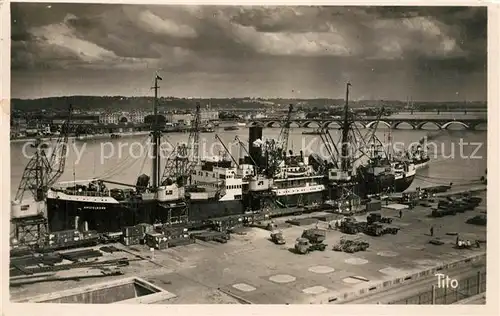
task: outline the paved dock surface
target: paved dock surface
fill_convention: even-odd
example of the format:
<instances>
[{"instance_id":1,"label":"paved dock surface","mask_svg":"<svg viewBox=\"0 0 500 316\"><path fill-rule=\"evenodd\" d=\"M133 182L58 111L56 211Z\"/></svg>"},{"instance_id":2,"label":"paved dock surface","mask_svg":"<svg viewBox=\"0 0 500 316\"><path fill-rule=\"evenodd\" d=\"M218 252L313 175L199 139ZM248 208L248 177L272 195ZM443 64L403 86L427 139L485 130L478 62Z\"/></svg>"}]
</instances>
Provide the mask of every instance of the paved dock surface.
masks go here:
<instances>
[{"instance_id":1,"label":"paved dock surface","mask_svg":"<svg viewBox=\"0 0 500 316\"><path fill-rule=\"evenodd\" d=\"M459 231L461 239L486 240L486 227L466 224L466 220L486 210L486 192L482 192L483 201L476 210L440 218L430 218L431 209L418 206L411 210L404 210L401 220L398 211L383 209L381 215L395 217L393 225L402 228L398 234L372 237L361 234L355 236L343 234L334 230L329 230L326 238L327 250L313 252L307 255L297 255L290 250L304 229L316 226L292 226L283 229L286 245L276 245L269 240L270 232L259 228L246 228L242 235L233 234L229 243L202 242L161 251L155 251L153 260L133 261L129 267L122 268L126 275L95 279L39 283L11 288L11 299L13 300L129 276L138 276L176 295L173 299L161 303L173 304L220 303L239 304L245 302L259 304L325 303L330 298L341 298L343 293L355 291L360 288L402 277L440 265L486 253L485 244L479 249L459 250L454 248L456 236L446 234ZM371 243L367 251L351 254L333 251L332 247L342 238L362 239ZM119 252L105 255L106 259L125 257L133 258L137 254L144 257L151 256L149 249L141 245L130 247L116 245L132 253ZM445 244L438 246L430 244L430 226L434 226L434 237L439 237ZM319 222L319 228L327 228L327 223ZM362 221L367 216L357 216Z\"/></svg>"}]
</instances>

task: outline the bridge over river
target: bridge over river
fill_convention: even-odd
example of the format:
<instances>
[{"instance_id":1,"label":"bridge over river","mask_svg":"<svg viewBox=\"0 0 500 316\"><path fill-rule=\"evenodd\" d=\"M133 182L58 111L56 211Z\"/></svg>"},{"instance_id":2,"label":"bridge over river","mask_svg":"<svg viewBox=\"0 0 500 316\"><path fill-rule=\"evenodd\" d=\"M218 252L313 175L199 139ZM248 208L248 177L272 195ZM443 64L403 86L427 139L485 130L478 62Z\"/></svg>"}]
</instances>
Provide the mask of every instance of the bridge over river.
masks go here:
<instances>
[{"instance_id":1,"label":"bridge over river","mask_svg":"<svg viewBox=\"0 0 500 316\"><path fill-rule=\"evenodd\" d=\"M393 129L397 129L403 123L409 124L414 129L422 129L425 124L432 123L440 129L447 129L453 125L463 126L465 129L474 130L481 125L486 126L487 122L487 112L459 113L446 113L448 112L438 113L420 112L415 114L407 113L400 113L382 117L379 122L379 125L384 125ZM323 118L321 119L293 119L289 125L303 128L314 127L341 127L342 118ZM281 118L273 118L251 119L246 126L278 127L282 127L285 123L282 116ZM366 128L371 128L375 126L376 122L376 117L370 117L366 116L356 118L356 124L361 127Z\"/></svg>"}]
</instances>

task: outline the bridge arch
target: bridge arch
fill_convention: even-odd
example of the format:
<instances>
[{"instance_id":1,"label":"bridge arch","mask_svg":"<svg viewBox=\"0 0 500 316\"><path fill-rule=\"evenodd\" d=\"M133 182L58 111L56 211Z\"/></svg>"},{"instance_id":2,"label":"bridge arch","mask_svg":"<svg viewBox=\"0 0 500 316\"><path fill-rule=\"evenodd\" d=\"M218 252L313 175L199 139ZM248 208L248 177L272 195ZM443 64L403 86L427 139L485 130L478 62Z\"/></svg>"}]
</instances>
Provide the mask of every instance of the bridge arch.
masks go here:
<instances>
[{"instance_id":1,"label":"bridge arch","mask_svg":"<svg viewBox=\"0 0 500 316\"><path fill-rule=\"evenodd\" d=\"M317 121L307 121L303 123L301 127L306 128L313 127L318 128L322 126L321 122Z\"/></svg>"},{"instance_id":2,"label":"bridge arch","mask_svg":"<svg viewBox=\"0 0 500 316\"><path fill-rule=\"evenodd\" d=\"M249 127L264 127L264 124L262 122L254 121L252 122L250 122L246 125Z\"/></svg>"},{"instance_id":3,"label":"bridge arch","mask_svg":"<svg viewBox=\"0 0 500 316\"><path fill-rule=\"evenodd\" d=\"M422 129L424 125L430 123L437 127L439 129L443 128L442 127L442 126L439 122L429 121L422 121L424 122L420 122L416 127L416 129L420 130L421 129Z\"/></svg>"},{"instance_id":4,"label":"bridge arch","mask_svg":"<svg viewBox=\"0 0 500 316\"><path fill-rule=\"evenodd\" d=\"M415 125L410 122L402 120L403 121L396 121L392 123L391 128L394 129L398 129L398 127L402 124L407 124L413 129L415 129Z\"/></svg>"},{"instance_id":5,"label":"bridge arch","mask_svg":"<svg viewBox=\"0 0 500 316\"><path fill-rule=\"evenodd\" d=\"M282 127L282 124L278 121L272 121L265 123L265 127L269 128L276 127Z\"/></svg>"},{"instance_id":6,"label":"bridge arch","mask_svg":"<svg viewBox=\"0 0 500 316\"><path fill-rule=\"evenodd\" d=\"M294 121L289 122L291 123L286 124L289 128L300 128L301 126L300 122ZM280 126L285 125L284 123L279 125L282 125Z\"/></svg>"},{"instance_id":7,"label":"bridge arch","mask_svg":"<svg viewBox=\"0 0 500 316\"><path fill-rule=\"evenodd\" d=\"M327 121L322 124L323 129L324 128L326 128L339 129L341 127L341 123L338 121Z\"/></svg>"},{"instance_id":8,"label":"bridge arch","mask_svg":"<svg viewBox=\"0 0 500 316\"><path fill-rule=\"evenodd\" d=\"M441 126L441 129L448 129L448 127L454 124L463 126L464 127L467 129L469 129L469 125L466 124L466 123L459 121L451 121L446 123Z\"/></svg>"},{"instance_id":9,"label":"bridge arch","mask_svg":"<svg viewBox=\"0 0 500 316\"><path fill-rule=\"evenodd\" d=\"M377 121L370 121L372 122L368 122L365 126L365 128L371 128L375 127L376 123L377 123ZM379 121L378 122L380 124L382 124L389 128L391 128L391 124L385 121L381 121L383 120Z\"/></svg>"}]
</instances>

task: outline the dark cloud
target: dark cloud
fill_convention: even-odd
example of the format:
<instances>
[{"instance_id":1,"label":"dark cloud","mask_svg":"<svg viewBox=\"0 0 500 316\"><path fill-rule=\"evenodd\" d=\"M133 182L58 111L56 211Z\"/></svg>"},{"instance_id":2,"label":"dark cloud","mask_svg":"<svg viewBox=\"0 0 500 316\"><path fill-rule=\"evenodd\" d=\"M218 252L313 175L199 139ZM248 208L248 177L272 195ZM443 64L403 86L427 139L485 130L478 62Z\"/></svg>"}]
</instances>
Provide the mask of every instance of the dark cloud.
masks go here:
<instances>
[{"instance_id":1,"label":"dark cloud","mask_svg":"<svg viewBox=\"0 0 500 316\"><path fill-rule=\"evenodd\" d=\"M174 73L203 73L223 76L247 73L249 77L256 78L267 72L271 72L270 77L280 77L287 73L310 78L317 74L325 80L338 81L337 77L354 77L364 81L360 74L368 73L373 77L402 71L415 72L415 77L438 76L440 71L464 74L485 73L487 12L485 7L329 7L307 6L285 7L257 6L253 7L118 5L90 4L54 4L12 3L11 8L12 51L11 58L12 69L22 71L87 69L114 71L122 70L137 71L160 69ZM405 80L412 81L407 75ZM374 86L366 81L367 86Z\"/></svg>"}]
</instances>

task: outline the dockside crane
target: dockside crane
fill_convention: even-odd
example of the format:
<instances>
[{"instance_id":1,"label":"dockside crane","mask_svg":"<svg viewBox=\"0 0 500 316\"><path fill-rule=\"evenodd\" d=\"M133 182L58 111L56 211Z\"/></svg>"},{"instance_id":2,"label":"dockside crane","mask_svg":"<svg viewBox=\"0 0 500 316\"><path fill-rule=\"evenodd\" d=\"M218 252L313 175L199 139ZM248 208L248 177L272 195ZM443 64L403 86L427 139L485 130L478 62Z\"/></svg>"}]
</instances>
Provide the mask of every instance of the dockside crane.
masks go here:
<instances>
[{"instance_id":1,"label":"dockside crane","mask_svg":"<svg viewBox=\"0 0 500 316\"><path fill-rule=\"evenodd\" d=\"M60 177L64 173L67 151L67 146L69 135L72 107L69 105L68 117L61 129L61 133L52 147L50 157L47 156L47 149L50 147L39 138L37 138L31 147L35 148L35 152L25 168L14 200L21 202L25 195L26 191L30 191L35 201L43 201L48 190Z\"/></svg>"},{"instance_id":2,"label":"dockside crane","mask_svg":"<svg viewBox=\"0 0 500 316\"><path fill-rule=\"evenodd\" d=\"M11 236L11 242L15 241L19 244L33 244L39 242L44 236L48 229L45 214L45 199L49 188L53 186L60 177L64 171L66 159L69 134L71 125L72 107L70 104L68 111L68 117L61 129L61 132L51 149L50 155L48 155L49 145L38 138L34 142L31 147L36 150L24 169L19 186L11 206L11 221L14 226ZM26 192L31 192L32 198L26 199Z\"/></svg>"},{"instance_id":3,"label":"dockside crane","mask_svg":"<svg viewBox=\"0 0 500 316\"><path fill-rule=\"evenodd\" d=\"M199 101L196 105L196 109L195 116L192 128L191 128L187 143L182 143L177 145L166 160L166 162L162 178L162 183L164 183L170 179L177 181L178 184L182 186L188 184L188 181L196 165L200 162L199 145L201 118L201 110Z\"/></svg>"},{"instance_id":4,"label":"dockside crane","mask_svg":"<svg viewBox=\"0 0 500 316\"><path fill-rule=\"evenodd\" d=\"M289 135L291 121L293 109L293 105L290 103L286 119L283 126L281 130L277 141L271 140L266 141L265 145L267 158L267 176L273 177L279 165L282 161L286 162L286 156L288 147Z\"/></svg>"}]
</instances>

